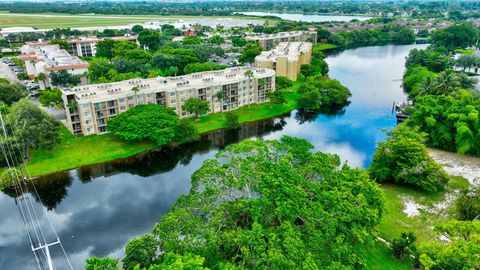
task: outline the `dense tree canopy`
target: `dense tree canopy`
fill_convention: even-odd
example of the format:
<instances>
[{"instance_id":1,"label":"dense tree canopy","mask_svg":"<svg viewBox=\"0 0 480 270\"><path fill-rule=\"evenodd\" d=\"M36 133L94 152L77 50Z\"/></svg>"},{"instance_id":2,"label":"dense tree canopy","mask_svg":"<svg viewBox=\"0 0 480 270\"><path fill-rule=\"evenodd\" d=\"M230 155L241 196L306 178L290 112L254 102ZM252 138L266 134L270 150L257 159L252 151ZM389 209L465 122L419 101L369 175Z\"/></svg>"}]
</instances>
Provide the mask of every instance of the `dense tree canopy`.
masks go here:
<instances>
[{"instance_id":1,"label":"dense tree canopy","mask_svg":"<svg viewBox=\"0 0 480 270\"><path fill-rule=\"evenodd\" d=\"M39 148L50 148L59 141L59 131L61 123L56 119L41 109L35 104L25 99L22 99L11 106L11 111L8 115L7 120L12 128L13 135L15 136L19 143L25 150Z\"/></svg>"},{"instance_id":2,"label":"dense tree canopy","mask_svg":"<svg viewBox=\"0 0 480 270\"><path fill-rule=\"evenodd\" d=\"M22 98L27 96L27 92L26 87L20 84L11 84L7 82L1 82L0 85L0 102L2 102L8 105L10 105L16 102Z\"/></svg>"},{"instance_id":3,"label":"dense tree canopy","mask_svg":"<svg viewBox=\"0 0 480 270\"><path fill-rule=\"evenodd\" d=\"M107 130L111 132L116 136L128 141L137 140L142 140L147 139L152 141L161 146L171 143L173 141L175 134L175 128L179 119L176 113L170 108L168 108L154 104L150 104L146 105L138 105L110 119L107 124Z\"/></svg>"},{"instance_id":4,"label":"dense tree canopy","mask_svg":"<svg viewBox=\"0 0 480 270\"><path fill-rule=\"evenodd\" d=\"M330 79L327 77L320 76L316 76L311 78L307 83L303 84L299 87L298 91L301 95L298 99L298 106L302 109L308 111L314 110L318 110L323 108L343 106L346 105L351 94L350 90L342 85L341 85L339 81Z\"/></svg>"},{"instance_id":5,"label":"dense tree canopy","mask_svg":"<svg viewBox=\"0 0 480 270\"><path fill-rule=\"evenodd\" d=\"M449 56L439 52L429 49L420 50L418 49L412 49L409 53L406 62L405 66L408 68L412 66L419 65L423 66L434 72L438 72L442 71L446 69L450 66L451 61Z\"/></svg>"},{"instance_id":6,"label":"dense tree canopy","mask_svg":"<svg viewBox=\"0 0 480 270\"><path fill-rule=\"evenodd\" d=\"M114 57L114 53L113 50L115 43L115 41L111 39L107 39L97 43L96 48L96 54L95 56L99 58L105 58L110 59Z\"/></svg>"},{"instance_id":7,"label":"dense tree canopy","mask_svg":"<svg viewBox=\"0 0 480 270\"><path fill-rule=\"evenodd\" d=\"M374 243L375 225L379 223L382 212L382 202L379 190L364 171L352 169L345 165L341 167L338 156L309 151L314 147L304 140L283 136L280 141L247 140L235 145L231 145L217 154L217 159L207 160L199 170L193 174L190 194L181 197L171 212L165 215L153 230L159 252L152 256L154 263L165 262L169 256L161 256L162 252L181 254L193 253L205 258L205 265L216 270L229 263L245 269L359 269L364 265L363 254L366 246ZM149 240L140 249L151 250ZM145 251L142 256L151 252Z\"/></svg>"},{"instance_id":8,"label":"dense tree canopy","mask_svg":"<svg viewBox=\"0 0 480 270\"><path fill-rule=\"evenodd\" d=\"M39 96L39 100L42 105L48 107L54 107L61 108L63 104L62 94L60 90L58 88L54 88L54 89L45 90L40 92Z\"/></svg>"},{"instance_id":9,"label":"dense tree canopy","mask_svg":"<svg viewBox=\"0 0 480 270\"><path fill-rule=\"evenodd\" d=\"M238 59L241 62L247 63L252 63L255 61L255 57L259 55L261 53L262 49L259 43L257 42L248 42L242 52Z\"/></svg>"},{"instance_id":10,"label":"dense tree canopy","mask_svg":"<svg viewBox=\"0 0 480 270\"><path fill-rule=\"evenodd\" d=\"M147 48L152 51L154 51L158 49L160 44L160 35L159 31L146 29L141 31L138 35L138 40L141 46Z\"/></svg>"},{"instance_id":11,"label":"dense tree canopy","mask_svg":"<svg viewBox=\"0 0 480 270\"><path fill-rule=\"evenodd\" d=\"M474 44L477 40L478 35L478 31L472 25L468 24L460 24L456 25L450 26L449 27L435 31L432 35L431 39L433 47L444 47L452 51L458 48L465 48L470 46Z\"/></svg>"},{"instance_id":12,"label":"dense tree canopy","mask_svg":"<svg viewBox=\"0 0 480 270\"><path fill-rule=\"evenodd\" d=\"M210 108L209 102L207 101L202 100L198 98L191 98L186 100L184 104L182 106L182 110L183 110L190 113L194 113L196 118L200 117L199 116L208 112Z\"/></svg>"},{"instance_id":13,"label":"dense tree canopy","mask_svg":"<svg viewBox=\"0 0 480 270\"><path fill-rule=\"evenodd\" d=\"M80 84L81 80L79 76L80 75L74 75L67 72L67 70L60 70L55 72L51 72L50 76L51 80L51 84L55 86L63 86L61 87L74 86Z\"/></svg>"},{"instance_id":14,"label":"dense tree canopy","mask_svg":"<svg viewBox=\"0 0 480 270\"><path fill-rule=\"evenodd\" d=\"M407 120L406 124L410 126L416 126L423 132L427 133L426 142L427 146L443 149L449 151L480 156L480 133L479 124L480 100L471 94L464 91L460 91L454 95L429 95L417 98L415 104L415 110Z\"/></svg>"},{"instance_id":15,"label":"dense tree canopy","mask_svg":"<svg viewBox=\"0 0 480 270\"><path fill-rule=\"evenodd\" d=\"M476 217L480 215L480 187L472 186L462 192L456 200L455 204L458 212L459 218L460 220L473 221Z\"/></svg>"},{"instance_id":16,"label":"dense tree canopy","mask_svg":"<svg viewBox=\"0 0 480 270\"><path fill-rule=\"evenodd\" d=\"M422 143L422 135L413 130L409 129L404 125L400 125L391 132L390 131L388 140L379 144L374 155L372 164L370 168L371 176L379 182L393 182L414 185L426 190L435 191L442 189L448 181L448 177L439 164L436 163L429 155L427 149Z\"/></svg>"},{"instance_id":17,"label":"dense tree canopy","mask_svg":"<svg viewBox=\"0 0 480 270\"><path fill-rule=\"evenodd\" d=\"M479 258L480 250L480 222L476 221L461 221L451 220L436 227L437 236L445 237L449 240L445 241L439 240L423 243L419 248L420 255L419 260L424 269L429 270L458 269L480 269L480 262Z\"/></svg>"}]
</instances>

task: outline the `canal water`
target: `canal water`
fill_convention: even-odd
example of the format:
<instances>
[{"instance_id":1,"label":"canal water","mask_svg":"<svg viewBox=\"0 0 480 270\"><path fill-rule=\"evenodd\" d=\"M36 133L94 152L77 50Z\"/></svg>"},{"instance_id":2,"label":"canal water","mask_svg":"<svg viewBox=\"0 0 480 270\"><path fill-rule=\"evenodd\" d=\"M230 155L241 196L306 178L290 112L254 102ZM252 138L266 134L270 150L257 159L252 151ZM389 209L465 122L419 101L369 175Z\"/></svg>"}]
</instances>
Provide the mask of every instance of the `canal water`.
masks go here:
<instances>
[{"instance_id":1,"label":"canal water","mask_svg":"<svg viewBox=\"0 0 480 270\"><path fill-rule=\"evenodd\" d=\"M55 174L39 179L37 186L40 199L46 207L75 269L84 269L84 259L94 255L118 257L123 256L123 249L128 240L150 231L154 224L169 211L179 196L189 191L191 174L200 167L203 161L214 156L217 151L229 144L249 138L275 139L284 135L295 136L306 139L314 145L316 150L338 154L344 162L356 167L364 168L369 166L377 143L385 139L384 129L391 129L396 123L395 116L391 114L392 102L406 100L400 85L406 56L411 48L420 48L426 45L387 45L353 49L332 53L327 59L330 69L330 77L338 80L352 91L351 104L344 109L326 114L304 115L296 111L280 117L243 125L238 131L227 131L221 130L210 133L201 142L170 150L144 154L129 158ZM2 191L0 197L0 269L35 269L35 263L22 222L12 195L7 191ZM58 251L54 251L54 256L58 256Z\"/></svg>"},{"instance_id":2,"label":"canal water","mask_svg":"<svg viewBox=\"0 0 480 270\"><path fill-rule=\"evenodd\" d=\"M341 15L319 15L311 14L289 13L283 13L261 12L241 12L241 14L249 16L274 16L282 19L283 20L299 21L308 22L328 22L332 21L339 22L346 22L350 21L354 19L361 21L370 20L372 17L363 16Z\"/></svg>"}]
</instances>

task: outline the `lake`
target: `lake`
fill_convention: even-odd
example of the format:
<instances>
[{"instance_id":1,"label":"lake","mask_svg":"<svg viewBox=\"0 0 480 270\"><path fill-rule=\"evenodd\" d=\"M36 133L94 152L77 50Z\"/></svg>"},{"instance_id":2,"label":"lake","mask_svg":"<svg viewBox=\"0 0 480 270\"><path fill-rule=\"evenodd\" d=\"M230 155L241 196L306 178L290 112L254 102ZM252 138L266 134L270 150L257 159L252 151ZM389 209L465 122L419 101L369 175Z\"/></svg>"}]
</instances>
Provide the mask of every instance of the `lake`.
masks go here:
<instances>
[{"instance_id":1,"label":"lake","mask_svg":"<svg viewBox=\"0 0 480 270\"><path fill-rule=\"evenodd\" d=\"M371 19L372 17L363 16L343 15L317 15L311 14L289 13L283 13L261 12L240 12L239 14L250 16L273 16L281 18L283 20L299 21L310 22L326 22L333 21L342 22L346 22L350 21L354 19L361 21L365 21Z\"/></svg>"},{"instance_id":2,"label":"lake","mask_svg":"<svg viewBox=\"0 0 480 270\"><path fill-rule=\"evenodd\" d=\"M386 139L382 129L389 129L396 125L396 117L391 113L392 104L406 99L401 87L405 57L412 48L423 48L427 45L389 45L351 49L332 53L326 60L330 68L329 76L338 80L352 91L351 104L342 110L329 114L305 115L295 111L281 117L245 124L237 131L218 130L210 133L200 142L170 150L141 154L137 156L51 175L38 179L37 189L42 202L49 210L49 215L59 235L75 269L84 269L84 259L94 255L122 257L124 247L128 240L150 231L156 222L169 211L179 196L188 192L190 187L190 176L206 159L213 158L216 152L227 145L248 138L276 139L284 135L295 136L306 139L314 145L316 150L338 154L344 162L356 167L365 168L369 166L377 143ZM0 223L0 269L37 269L24 228L11 191L0 192L0 212L2 216ZM52 250L54 258L58 258L59 250ZM36 206L39 199L34 196Z\"/></svg>"}]
</instances>

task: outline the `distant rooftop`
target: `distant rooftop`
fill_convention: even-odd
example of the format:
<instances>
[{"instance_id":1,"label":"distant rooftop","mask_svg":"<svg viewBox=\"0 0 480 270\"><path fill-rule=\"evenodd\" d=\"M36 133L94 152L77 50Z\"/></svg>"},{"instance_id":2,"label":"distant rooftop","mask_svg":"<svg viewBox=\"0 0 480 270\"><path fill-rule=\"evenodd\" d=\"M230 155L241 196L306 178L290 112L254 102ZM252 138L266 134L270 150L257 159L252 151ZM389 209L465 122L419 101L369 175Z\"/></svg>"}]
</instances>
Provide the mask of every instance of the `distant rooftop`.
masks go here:
<instances>
[{"instance_id":1,"label":"distant rooftop","mask_svg":"<svg viewBox=\"0 0 480 270\"><path fill-rule=\"evenodd\" d=\"M294 37L303 35L310 32L308 31L293 31L289 32L281 32L273 34L259 34L251 36L247 36L246 39L249 40L265 40L277 38L283 38Z\"/></svg>"},{"instance_id":2,"label":"distant rooftop","mask_svg":"<svg viewBox=\"0 0 480 270\"><path fill-rule=\"evenodd\" d=\"M24 54L20 55L20 59L25 60L43 61L46 65L45 70L59 70L69 68L88 68L89 64L80 60L78 57L70 55L68 52L60 48L60 46L56 44L38 43L27 43L22 47L21 51Z\"/></svg>"},{"instance_id":3,"label":"distant rooftop","mask_svg":"<svg viewBox=\"0 0 480 270\"><path fill-rule=\"evenodd\" d=\"M71 94L75 94L77 101L96 102L106 101L118 98L122 98L131 95L135 95L131 88L136 87L140 88L140 93L145 92L149 93L166 91L167 92L197 88L201 88L234 83L245 80L245 73L248 69L253 71L253 78L262 78L275 76L275 71L271 69L259 68L236 67L215 71L208 71L173 77L160 77L144 79L132 79L124 81L110 83L81 86L70 89L62 89L63 93L67 95Z\"/></svg>"},{"instance_id":4,"label":"distant rooftop","mask_svg":"<svg viewBox=\"0 0 480 270\"><path fill-rule=\"evenodd\" d=\"M306 52L312 50L312 43L308 42L281 42L273 49L268 51L264 51L254 59L262 61L269 60L275 62L277 57L282 56L286 56L290 59L295 59L299 57L302 52Z\"/></svg>"},{"instance_id":5,"label":"distant rooftop","mask_svg":"<svg viewBox=\"0 0 480 270\"><path fill-rule=\"evenodd\" d=\"M137 39L137 36L119 36L117 37L107 37L103 38L91 37L85 37L77 39L68 40L69 43L87 43L98 42L109 39L117 41L132 41Z\"/></svg>"}]
</instances>

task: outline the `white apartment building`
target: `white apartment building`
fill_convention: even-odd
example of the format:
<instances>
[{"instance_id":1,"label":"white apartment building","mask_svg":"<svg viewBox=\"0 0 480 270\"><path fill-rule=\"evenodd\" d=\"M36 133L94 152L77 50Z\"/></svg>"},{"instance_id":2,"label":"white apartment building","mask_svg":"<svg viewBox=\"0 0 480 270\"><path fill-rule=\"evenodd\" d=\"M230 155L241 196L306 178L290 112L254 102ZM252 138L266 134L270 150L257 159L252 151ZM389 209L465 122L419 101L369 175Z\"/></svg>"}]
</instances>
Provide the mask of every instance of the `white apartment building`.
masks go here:
<instances>
[{"instance_id":1,"label":"white apartment building","mask_svg":"<svg viewBox=\"0 0 480 270\"><path fill-rule=\"evenodd\" d=\"M311 29L308 31L303 31L281 32L273 34L259 34L245 37L247 41L258 41L263 49L270 49L276 46L282 42L304 42L306 41L315 44L317 39L317 33L315 29Z\"/></svg>"},{"instance_id":2,"label":"white apartment building","mask_svg":"<svg viewBox=\"0 0 480 270\"><path fill-rule=\"evenodd\" d=\"M31 80L38 79L39 87L43 90L51 86L50 74L60 70L64 70L73 75L79 75L81 80L81 84L85 86L88 82L87 75L89 64L80 60L78 57L70 55L69 53L56 44L40 43L32 43L28 42L23 46L21 48L21 52L20 59L25 62L26 72ZM39 78L39 74L44 74L44 78Z\"/></svg>"},{"instance_id":3,"label":"white apartment building","mask_svg":"<svg viewBox=\"0 0 480 270\"><path fill-rule=\"evenodd\" d=\"M189 98L197 98L210 102L210 113L233 110L246 105L268 101L266 93L275 90L275 71L271 69L238 67L214 71L209 71L174 77L161 77L145 79L133 79L119 82L82 86L71 89L62 89L62 95L66 110L67 126L72 133L87 135L105 133L108 119L139 104L156 104L172 108L181 117L194 116L182 110L182 106ZM218 97L218 92L222 92L222 97Z\"/></svg>"},{"instance_id":4,"label":"white apartment building","mask_svg":"<svg viewBox=\"0 0 480 270\"><path fill-rule=\"evenodd\" d=\"M90 57L95 56L97 51L96 48L97 43L105 40L110 39L116 41L131 41L137 43L137 36L123 36L121 37L116 37L102 38L90 37L82 38L78 39L68 40L69 46L69 53L82 57Z\"/></svg>"},{"instance_id":5,"label":"white apartment building","mask_svg":"<svg viewBox=\"0 0 480 270\"><path fill-rule=\"evenodd\" d=\"M293 81L297 81L297 76L300 71L301 65L310 64L312 56L312 43L308 42L280 42L274 49L267 51L262 51L262 53L255 58L255 66L258 68L268 68L276 70L276 76L283 76L288 78Z\"/></svg>"}]
</instances>

